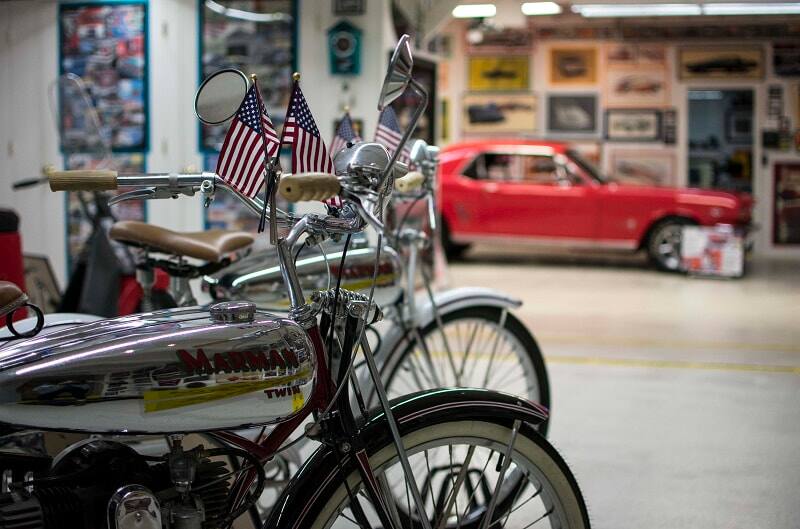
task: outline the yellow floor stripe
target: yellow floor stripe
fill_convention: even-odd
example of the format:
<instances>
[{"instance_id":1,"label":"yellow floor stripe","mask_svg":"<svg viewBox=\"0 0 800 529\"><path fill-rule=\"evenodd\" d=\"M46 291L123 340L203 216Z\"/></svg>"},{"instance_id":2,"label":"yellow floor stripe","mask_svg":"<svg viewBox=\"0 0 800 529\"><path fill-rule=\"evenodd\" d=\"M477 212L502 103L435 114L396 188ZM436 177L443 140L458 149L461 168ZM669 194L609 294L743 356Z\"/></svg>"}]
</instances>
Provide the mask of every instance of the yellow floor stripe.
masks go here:
<instances>
[{"instance_id":1,"label":"yellow floor stripe","mask_svg":"<svg viewBox=\"0 0 800 529\"><path fill-rule=\"evenodd\" d=\"M551 335L543 334L536 336L539 341L545 344L550 343L584 345L601 345L639 347L707 349L727 350L770 351L800 353L800 345L793 344L708 341L680 340L664 340L641 337L583 336Z\"/></svg>"},{"instance_id":2,"label":"yellow floor stripe","mask_svg":"<svg viewBox=\"0 0 800 529\"><path fill-rule=\"evenodd\" d=\"M750 372L777 373L800 375L800 367L790 366L710 362L695 362L689 361L633 359L598 357L592 357L561 355L546 355L545 360L549 364L598 365L603 366L653 368L727 371Z\"/></svg>"}]
</instances>

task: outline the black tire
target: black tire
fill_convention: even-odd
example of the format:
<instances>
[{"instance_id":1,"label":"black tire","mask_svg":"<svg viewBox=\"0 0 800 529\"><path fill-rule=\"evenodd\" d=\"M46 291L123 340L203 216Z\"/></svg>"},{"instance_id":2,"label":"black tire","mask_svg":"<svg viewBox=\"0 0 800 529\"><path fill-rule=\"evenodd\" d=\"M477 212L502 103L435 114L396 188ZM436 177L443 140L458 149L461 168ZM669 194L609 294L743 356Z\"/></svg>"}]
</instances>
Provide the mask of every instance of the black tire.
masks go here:
<instances>
[{"instance_id":1,"label":"black tire","mask_svg":"<svg viewBox=\"0 0 800 529\"><path fill-rule=\"evenodd\" d=\"M442 244L446 257L450 260L458 260L462 259L465 252L469 249L470 245L468 244L459 244L452 241L448 224L446 221L442 220L441 232Z\"/></svg>"},{"instance_id":2,"label":"black tire","mask_svg":"<svg viewBox=\"0 0 800 529\"><path fill-rule=\"evenodd\" d=\"M662 271L673 272L677 272L681 271L681 233L682 227L697 224L689 219L676 217L663 220L657 223L652 229L648 237L646 247L649 258L652 264Z\"/></svg>"},{"instance_id":3,"label":"black tire","mask_svg":"<svg viewBox=\"0 0 800 529\"><path fill-rule=\"evenodd\" d=\"M507 311L503 330L518 342L525 357L521 362L527 362L528 376L532 378L534 383L528 386L531 391L526 395L518 395L550 409L551 400L548 374L543 356L536 340L524 324L511 313ZM408 391L392 392L392 383L397 377L400 369L407 364L409 356L413 354L416 348L416 340L399 342L401 350L392 351L384 360L381 370L381 376L390 399ZM457 325L462 322L485 320L495 327L500 320L502 309L490 306L475 306L462 308L442 315L442 323L446 327L450 324ZM420 331L427 344L431 335L435 339L439 335L437 322L433 321ZM549 420L539 425L539 432L546 436ZM506 388L493 386L489 383L485 388L509 393ZM435 389L434 385L427 387L419 387L415 390ZM470 387L484 387L484 384L477 384Z\"/></svg>"},{"instance_id":4,"label":"black tire","mask_svg":"<svg viewBox=\"0 0 800 529\"><path fill-rule=\"evenodd\" d=\"M506 478L513 481L509 489L503 485L491 527L515 527L520 521L511 521L511 515L519 510L524 497L531 494L545 505L552 505L551 515L557 518L557 526L567 529L588 529L590 525L588 514L579 486L567 465L554 448L528 424L521 423L510 457L516 470ZM491 451L487 463L492 460L492 453L499 457L503 442L512 439L512 430L505 420L488 418L469 420L441 417L425 421L413 421L400 426L403 443L413 463L420 460L420 453L438 450L445 446L479 446L478 450ZM306 507L305 515L295 527L309 529L325 529L338 522L346 522L346 516L338 516L349 501L342 475L333 468L316 470L318 489L311 495L315 501ZM390 440L383 438L381 443L371 442L367 449L370 464L378 476L386 475L391 490L396 491L389 480L393 478L396 483L398 463L396 450ZM468 507L459 523L460 528L477 529L481 524L486 505L476 505L473 511ZM361 488L360 475L348 464L346 471L351 490L355 493ZM422 524L401 514L405 527L417 529ZM396 503L399 510L406 510L406 505L401 497ZM372 507L362 496L359 503L368 510ZM455 523L449 522L444 527L453 527ZM526 514L519 513L513 516L518 518ZM415 480L423 479L415 473Z\"/></svg>"}]
</instances>

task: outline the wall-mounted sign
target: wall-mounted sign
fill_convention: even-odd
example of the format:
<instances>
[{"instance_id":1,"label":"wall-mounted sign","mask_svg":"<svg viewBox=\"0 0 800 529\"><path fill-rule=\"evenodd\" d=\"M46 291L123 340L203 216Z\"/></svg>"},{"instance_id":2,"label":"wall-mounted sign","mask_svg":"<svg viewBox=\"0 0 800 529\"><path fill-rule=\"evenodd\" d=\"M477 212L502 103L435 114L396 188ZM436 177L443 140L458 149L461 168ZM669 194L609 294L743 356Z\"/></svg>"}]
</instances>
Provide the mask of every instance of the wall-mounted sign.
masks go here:
<instances>
[{"instance_id":1,"label":"wall-mounted sign","mask_svg":"<svg viewBox=\"0 0 800 529\"><path fill-rule=\"evenodd\" d=\"M330 68L331 74L338 75L358 75L360 71L361 37L362 31L345 20L331 27L328 31L329 54L330 60Z\"/></svg>"}]
</instances>

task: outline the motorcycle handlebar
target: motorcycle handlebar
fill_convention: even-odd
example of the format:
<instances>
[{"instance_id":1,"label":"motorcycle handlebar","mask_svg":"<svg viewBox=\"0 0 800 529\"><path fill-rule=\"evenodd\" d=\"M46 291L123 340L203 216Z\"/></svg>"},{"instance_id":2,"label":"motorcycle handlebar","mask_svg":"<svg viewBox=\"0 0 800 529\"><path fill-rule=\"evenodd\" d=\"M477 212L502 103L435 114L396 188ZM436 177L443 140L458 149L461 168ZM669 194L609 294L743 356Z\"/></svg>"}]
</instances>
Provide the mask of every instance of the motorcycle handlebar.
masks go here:
<instances>
[{"instance_id":1,"label":"motorcycle handlebar","mask_svg":"<svg viewBox=\"0 0 800 529\"><path fill-rule=\"evenodd\" d=\"M114 190L118 188L117 176L117 172L110 170L68 170L64 171L49 171L46 175L49 181L51 191L93 191Z\"/></svg>"},{"instance_id":2,"label":"motorcycle handlebar","mask_svg":"<svg viewBox=\"0 0 800 529\"><path fill-rule=\"evenodd\" d=\"M288 202L295 202L313 200L318 200L323 201L337 196L341 190L341 186L338 179L335 175L323 173L306 173L302 174L296 174L282 178L279 185L279 192Z\"/></svg>"},{"instance_id":3,"label":"motorcycle handlebar","mask_svg":"<svg viewBox=\"0 0 800 529\"><path fill-rule=\"evenodd\" d=\"M424 182L425 178L423 174L417 171L410 171L405 176L395 179L394 184L395 189L401 193L410 192L420 188Z\"/></svg>"}]
</instances>

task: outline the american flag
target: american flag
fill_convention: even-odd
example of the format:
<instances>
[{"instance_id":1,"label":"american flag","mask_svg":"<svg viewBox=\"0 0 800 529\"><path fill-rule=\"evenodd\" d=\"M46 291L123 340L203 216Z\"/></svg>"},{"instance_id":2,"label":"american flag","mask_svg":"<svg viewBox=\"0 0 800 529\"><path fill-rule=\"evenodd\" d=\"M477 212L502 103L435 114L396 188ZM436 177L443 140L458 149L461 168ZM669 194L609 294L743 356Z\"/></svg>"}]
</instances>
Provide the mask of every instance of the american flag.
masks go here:
<instances>
[{"instance_id":1,"label":"american flag","mask_svg":"<svg viewBox=\"0 0 800 529\"><path fill-rule=\"evenodd\" d=\"M250 197L255 197L264 184L265 156L271 158L277 154L280 146L279 139L258 91L257 83L254 82L231 123L218 158L216 173L242 193Z\"/></svg>"},{"instance_id":2,"label":"american flag","mask_svg":"<svg viewBox=\"0 0 800 529\"><path fill-rule=\"evenodd\" d=\"M355 131L352 121L348 112L346 112L339 124L335 135L331 145L331 151L334 156L350 142L359 142L362 140Z\"/></svg>"},{"instance_id":3,"label":"american flag","mask_svg":"<svg viewBox=\"0 0 800 529\"><path fill-rule=\"evenodd\" d=\"M375 135L375 142L382 144L388 149L390 155L394 153L401 141L402 135L395 111L389 106L384 109L381 113ZM408 164L410 161L410 154L409 149L406 145L398 157L398 161Z\"/></svg>"},{"instance_id":4,"label":"american flag","mask_svg":"<svg viewBox=\"0 0 800 529\"><path fill-rule=\"evenodd\" d=\"M334 167L324 142L297 81L295 81L294 86L286 116L281 144L292 144L292 167L295 174L310 172L334 173Z\"/></svg>"}]
</instances>

